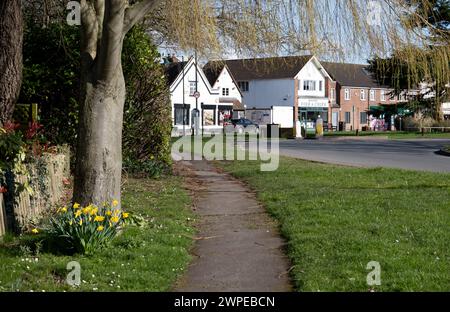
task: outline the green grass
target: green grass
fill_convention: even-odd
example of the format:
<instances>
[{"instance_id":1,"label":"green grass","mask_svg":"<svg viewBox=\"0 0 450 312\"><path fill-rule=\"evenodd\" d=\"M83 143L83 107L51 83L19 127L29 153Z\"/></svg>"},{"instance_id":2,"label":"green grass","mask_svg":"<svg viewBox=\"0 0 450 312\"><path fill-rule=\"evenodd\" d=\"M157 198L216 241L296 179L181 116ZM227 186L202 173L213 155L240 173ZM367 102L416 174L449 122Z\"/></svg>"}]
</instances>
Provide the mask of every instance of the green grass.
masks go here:
<instances>
[{"instance_id":1,"label":"green grass","mask_svg":"<svg viewBox=\"0 0 450 312\"><path fill-rule=\"evenodd\" d=\"M126 210L132 213L143 215L147 221L144 227L130 226L124 229L124 233L114 240L110 248L100 251L92 256L58 256L48 253L30 250L26 246L28 241L37 239L24 236L19 239L10 235L6 236L0 246L0 291L165 291L169 290L176 279L182 274L191 258L188 251L192 245L193 227L193 216L190 209L191 201L187 193L182 189L180 177L165 177L161 180L131 179L124 185L123 204ZM64 283L67 275L66 264L71 261L78 261L81 265L81 277L83 281L80 287L74 288Z\"/></svg>"},{"instance_id":2,"label":"green grass","mask_svg":"<svg viewBox=\"0 0 450 312\"><path fill-rule=\"evenodd\" d=\"M363 131L359 131L358 136L362 137L367 136L386 136L390 139L418 139L422 138L431 139L450 139L450 132L445 133L439 132L425 132L423 136L421 132L383 132ZM344 132L325 132L324 137L352 137L356 136L356 131L346 131Z\"/></svg>"},{"instance_id":3,"label":"green grass","mask_svg":"<svg viewBox=\"0 0 450 312\"><path fill-rule=\"evenodd\" d=\"M373 287L377 291L450 291L450 175L388 169L363 169L321 164L282 157L279 170L272 172L259 172L259 162L216 162L219 166L248 183L256 192L259 199L279 222L281 231L288 243L287 251L293 265L292 274L294 284L299 291L367 291ZM378 261L381 266L381 286L368 286L365 278L369 272L366 268L369 261Z\"/></svg>"}]
</instances>

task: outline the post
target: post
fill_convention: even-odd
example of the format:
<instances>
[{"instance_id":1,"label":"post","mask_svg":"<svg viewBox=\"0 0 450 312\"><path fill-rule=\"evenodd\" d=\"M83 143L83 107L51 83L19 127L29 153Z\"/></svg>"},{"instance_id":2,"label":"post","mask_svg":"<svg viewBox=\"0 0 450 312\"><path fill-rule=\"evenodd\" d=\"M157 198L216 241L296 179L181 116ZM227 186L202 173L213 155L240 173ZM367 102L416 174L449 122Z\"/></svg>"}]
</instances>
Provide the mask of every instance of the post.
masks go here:
<instances>
[{"instance_id":1,"label":"post","mask_svg":"<svg viewBox=\"0 0 450 312\"><path fill-rule=\"evenodd\" d=\"M4 235L6 232L6 223L7 225L6 218L6 214L3 195L4 194L0 193L0 237Z\"/></svg>"},{"instance_id":2,"label":"post","mask_svg":"<svg viewBox=\"0 0 450 312\"><path fill-rule=\"evenodd\" d=\"M182 80L183 86L182 90L183 94L182 99L183 97L183 136L186 136L186 131L185 126L186 128L185 122L186 118L185 105L185 71L184 56L182 56L182 73L183 71Z\"/></svg>"},{"instance_id":3,"label":"post","mask_svg":"<svg viewBox=\"0 0 450 312\"><path fill-rule=\"evenodd\" d=\"M195 84L196 82L195 89L196 94L198 91L198 76L197 59L197 50L195 50ZM200 119L198 115L199 115L198 104L198 97L194 97L196 98L196 102L197 118L197 124L198 122L199 118ZM199 135L199 126L200 125L196 124L195 130L195 134L196 136Z\"/></svg>"}]
</instances>

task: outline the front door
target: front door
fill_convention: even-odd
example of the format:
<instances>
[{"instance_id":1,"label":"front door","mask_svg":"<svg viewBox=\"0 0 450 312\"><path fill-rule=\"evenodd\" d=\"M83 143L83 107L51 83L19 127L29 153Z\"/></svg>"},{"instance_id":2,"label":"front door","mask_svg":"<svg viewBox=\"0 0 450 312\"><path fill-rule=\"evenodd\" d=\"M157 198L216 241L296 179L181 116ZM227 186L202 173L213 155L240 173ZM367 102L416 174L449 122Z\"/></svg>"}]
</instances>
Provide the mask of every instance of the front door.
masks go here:
<instances>
[{"instance_id":1,"label":"front door","mask_svg":"<svg viewBox=\"0 0 450 312\"><path fill-rule=\"evenodd\" d=\"M332 126L334 127L338 127L339 119L339 117L338 112L333 112L332 115Z\"/></svg>"}]
</instances>

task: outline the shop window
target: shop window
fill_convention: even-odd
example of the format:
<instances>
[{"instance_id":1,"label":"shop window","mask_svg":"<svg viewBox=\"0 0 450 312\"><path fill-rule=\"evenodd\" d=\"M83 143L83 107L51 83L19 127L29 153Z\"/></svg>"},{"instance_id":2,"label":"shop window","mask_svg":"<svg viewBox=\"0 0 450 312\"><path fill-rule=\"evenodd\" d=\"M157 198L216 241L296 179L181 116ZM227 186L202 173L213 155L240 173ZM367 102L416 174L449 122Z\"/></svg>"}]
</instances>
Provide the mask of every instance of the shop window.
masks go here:
<instances>
[{"instance_id":1,"label":"shop window","mask_svg":"<svg viewBox=\"0 0 450 312\"><path fill-rule=\"evenodd\" d=\"M214 126L216 123L215 117L216 111L215 107L204 107L203 110L203 125L206 126Z\"/></svg>"},{"instance_id":2,"label":"shop window","mask_svg":"<svg viewBox=\"0 0 450 312\"><path fill-rule=\"evenodd\" d=\"M177 125L189 125L189 116L190 106L188 105L185 106L184 111L184 116L183 113L183 105L175 105L174 110L174 124ZM183 121L184 119L184 123Z\"/></svg>"},{"instance_id":3,"label":"shop window","mask_svg":"<svg viewBox=\"0 0 450 312\"><path fill-rule=\"evenodd\" d=\"M218 125L221 126L227 125L231 122L232 116L232 108L230 107L222 107L224 108L219 107L218 112Z\"/></svg>"}]
</instances>

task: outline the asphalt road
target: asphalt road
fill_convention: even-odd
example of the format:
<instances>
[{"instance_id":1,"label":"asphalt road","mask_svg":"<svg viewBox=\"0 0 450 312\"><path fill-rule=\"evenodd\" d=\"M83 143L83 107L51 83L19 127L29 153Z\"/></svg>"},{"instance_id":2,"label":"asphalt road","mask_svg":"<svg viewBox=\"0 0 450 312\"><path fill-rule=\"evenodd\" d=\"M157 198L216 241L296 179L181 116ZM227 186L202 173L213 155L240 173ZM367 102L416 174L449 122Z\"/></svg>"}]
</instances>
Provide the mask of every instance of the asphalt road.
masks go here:
<instances>
[{"instance_id":1,"label":"asphalt road","mask_svg":"<svg viewBox=\"0 0 450 312\"><path fill-rule=\"evenodd\" d=\"M294 140L280 141L280 151L281 155L303 159L336 164L366 167L384 167L439 172L450 172L450 157L434 154L444 146L450 144L450 140L372 140L364 141L346 140L334 141L323 139L325 140Z\"/></svg>"}]
</instances>

